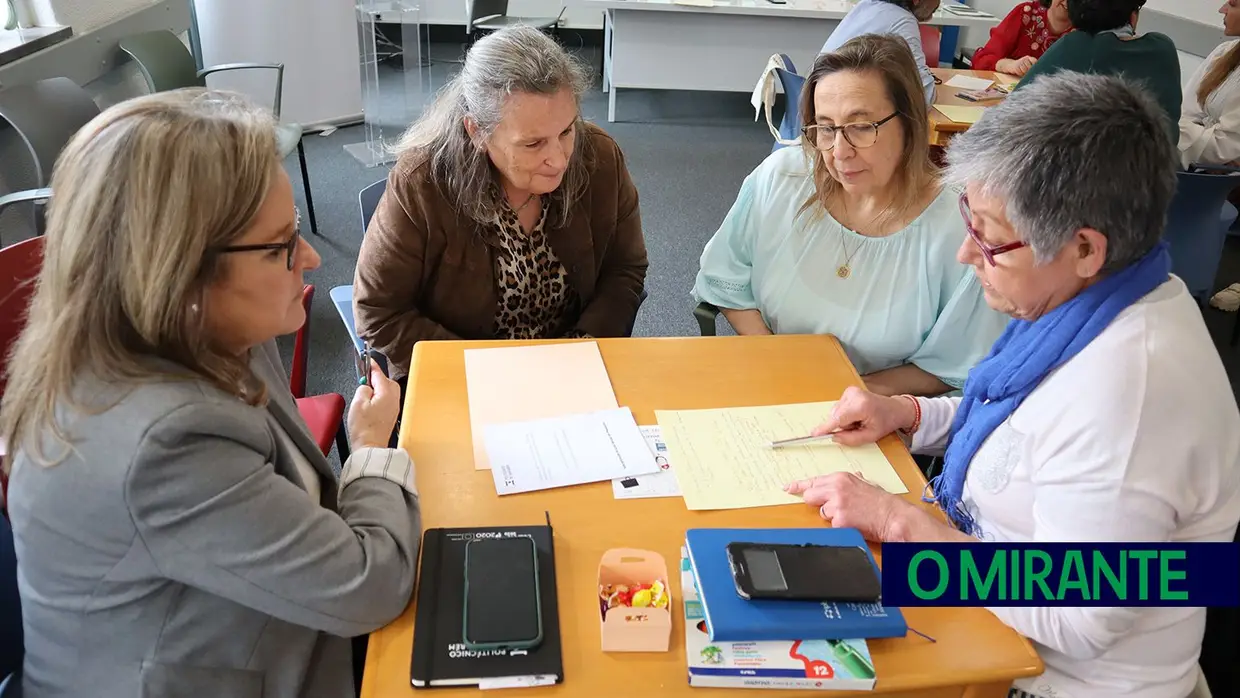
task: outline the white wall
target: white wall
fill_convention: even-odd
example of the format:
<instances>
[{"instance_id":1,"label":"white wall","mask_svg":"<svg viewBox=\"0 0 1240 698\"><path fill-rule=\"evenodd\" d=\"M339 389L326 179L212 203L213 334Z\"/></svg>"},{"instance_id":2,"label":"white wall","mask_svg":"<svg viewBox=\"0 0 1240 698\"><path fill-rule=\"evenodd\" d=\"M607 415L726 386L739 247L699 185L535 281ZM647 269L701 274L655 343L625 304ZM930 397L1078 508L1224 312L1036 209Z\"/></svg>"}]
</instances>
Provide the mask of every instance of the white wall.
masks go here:
<instances>
[{"instance_id":1,"label":"white wall","mask_svg":"<svg viewBox=\"0 0 1240 698\"><path fill-rule=\"evenodd\" d=\"M355 119L362 114L362 100L357 25L353 1L342 0L195 0L204 66L238 62L277 62L285 64L282 120L306 125ZM239 90L267 104L273 97L273 74L269 71L244 71L209 77L211 87Z\"/></svg>"},{"instance_id":2,"label":"white wall","mask_svg":"<svg viewBox=\"0 0 1240 698\"><path fill-rule=\"evenodd\" d=\"M1221 25L1221 16L1218 11L1225 0L1147 0L1145 7L1149 9L1154 9L1164 13L1215 26Z\"/></svg>"}]
</instances>

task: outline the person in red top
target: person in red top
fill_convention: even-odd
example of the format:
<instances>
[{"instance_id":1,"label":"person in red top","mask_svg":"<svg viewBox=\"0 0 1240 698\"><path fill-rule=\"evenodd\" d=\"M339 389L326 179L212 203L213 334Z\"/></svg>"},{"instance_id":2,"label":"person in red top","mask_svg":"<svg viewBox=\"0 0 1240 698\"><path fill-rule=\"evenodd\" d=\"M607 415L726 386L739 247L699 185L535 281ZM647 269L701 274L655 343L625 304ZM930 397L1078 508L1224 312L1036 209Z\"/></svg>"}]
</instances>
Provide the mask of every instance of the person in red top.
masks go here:
<instances>
[{"instance_id":1,"label":"person in red top","mask_svg":"<svg viewBox=\"0 0 1240 698\"><path fill-rule=\"evenodd\" d=\"M973 70L991 70L1022 77L1043 53L1060 37L1073 28L1067 10L1067 0L1035 0L1018 4L991 33L989 41L975 53L972 63Z\"/></svg>"}]
</instances>

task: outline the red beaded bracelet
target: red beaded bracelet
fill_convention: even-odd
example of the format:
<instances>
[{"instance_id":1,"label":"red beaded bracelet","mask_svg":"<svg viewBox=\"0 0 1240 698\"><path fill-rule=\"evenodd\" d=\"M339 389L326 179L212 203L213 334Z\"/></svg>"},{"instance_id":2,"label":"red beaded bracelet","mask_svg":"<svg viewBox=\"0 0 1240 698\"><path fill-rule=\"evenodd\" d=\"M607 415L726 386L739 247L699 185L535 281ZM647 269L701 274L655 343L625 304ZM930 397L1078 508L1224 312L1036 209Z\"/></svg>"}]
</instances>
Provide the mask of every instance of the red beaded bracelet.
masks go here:
<instances>
[{"instance_id":1,"label":"red beaded bracelet","mask_svg":"<svg viewBox=\"0 0 1240 698\"><path fill-rule=\"evenodd\" d=\"M899 396L907 399L913 404L915 416L913 423L910 427L899 430L900 432L910 436L917 432L920 426L921 420L921 411L920 404L916 397L904 394Z\"/></svg>"}]
</instances>

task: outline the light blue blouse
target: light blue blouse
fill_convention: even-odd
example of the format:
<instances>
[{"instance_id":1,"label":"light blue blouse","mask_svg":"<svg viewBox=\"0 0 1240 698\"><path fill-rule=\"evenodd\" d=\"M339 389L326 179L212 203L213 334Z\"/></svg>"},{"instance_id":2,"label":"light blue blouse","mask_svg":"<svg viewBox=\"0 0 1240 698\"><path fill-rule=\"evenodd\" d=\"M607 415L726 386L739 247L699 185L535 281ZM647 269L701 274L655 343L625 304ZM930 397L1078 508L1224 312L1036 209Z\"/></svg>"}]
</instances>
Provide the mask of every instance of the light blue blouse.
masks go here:
<instances>
[{"instance_id":1,"label":"light blue blouse","mask_svg":"<svg viewBox=\"0 0 1240 698\"><path fill-rule=\"evenodd\" d=\"M946 189L906 228L886 237L870 238L846 229L819 207L797 214L814 190L809 164L800 148L787 147L774 152L744 180L735 203L702 254L693 294L696 300L731 309L758 309L773 332L780 334L830 334L837 337L856 369L864 375L911 362L955 388L961 387L970 369L984 357L1009 318L987 306L974 272L954 258L965 233L958 205L958 191ZM851 273L842 279L835 271L848 259Z\"/></svg>"}]
</instances>

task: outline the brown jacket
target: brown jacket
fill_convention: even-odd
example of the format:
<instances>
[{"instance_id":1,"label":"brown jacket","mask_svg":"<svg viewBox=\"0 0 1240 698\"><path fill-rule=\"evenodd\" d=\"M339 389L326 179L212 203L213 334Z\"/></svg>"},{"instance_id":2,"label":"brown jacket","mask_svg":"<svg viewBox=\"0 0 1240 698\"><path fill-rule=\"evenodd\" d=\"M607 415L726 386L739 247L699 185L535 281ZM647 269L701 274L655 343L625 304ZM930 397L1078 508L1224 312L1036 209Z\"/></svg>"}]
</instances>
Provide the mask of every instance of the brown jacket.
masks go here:
<instances>
[{"instance_id":1,"label":"brown jacket","mask_svg":"<svg viewBox=\"0 0 1240 698\"><path fill-rule=\"evenodd\" d=\"M407 375L415 342L426 339L495 339L495 318L499 296L494 273L495 237L457 211L430 178L428 166L413 167L398 162L389 175L387 186L362 242L353 285L354 310L358 333L391 360L393 378ZM617 143L598 127L587 124L580 137L590 139L589 187L573 207L567 227L558 227L548 218L546 230L551 247L566 268L570 284L580 297L582 310L572 328L595 337L628 336L638 309L648 264L640 218L638 196Z\"/></svg>"}]
</instances>

